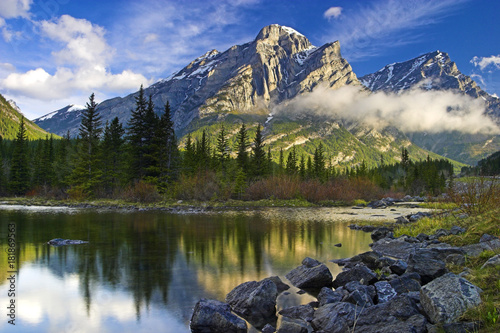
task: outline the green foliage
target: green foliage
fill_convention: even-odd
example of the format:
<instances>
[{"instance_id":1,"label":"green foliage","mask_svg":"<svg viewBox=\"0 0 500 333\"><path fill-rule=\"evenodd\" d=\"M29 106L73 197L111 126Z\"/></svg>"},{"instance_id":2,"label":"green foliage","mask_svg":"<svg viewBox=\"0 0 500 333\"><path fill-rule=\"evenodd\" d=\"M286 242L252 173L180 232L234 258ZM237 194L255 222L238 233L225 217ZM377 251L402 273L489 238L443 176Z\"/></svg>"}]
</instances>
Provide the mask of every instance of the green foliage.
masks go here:
<instances>
[{"instance_id":1,"label":"green foliage","mask_svg":"<svg viewBox=\"0 0 500 333\"><path fill-rule=\"evenodd\" d=\"M18 195L23 195L29 190L29 178L30 180L28 165L28 156L27 135L24 121L24 117L21 117L18 132L15 140L11 163L10 178L9 189L11 193Z\"/></svg>"}]
</instances>

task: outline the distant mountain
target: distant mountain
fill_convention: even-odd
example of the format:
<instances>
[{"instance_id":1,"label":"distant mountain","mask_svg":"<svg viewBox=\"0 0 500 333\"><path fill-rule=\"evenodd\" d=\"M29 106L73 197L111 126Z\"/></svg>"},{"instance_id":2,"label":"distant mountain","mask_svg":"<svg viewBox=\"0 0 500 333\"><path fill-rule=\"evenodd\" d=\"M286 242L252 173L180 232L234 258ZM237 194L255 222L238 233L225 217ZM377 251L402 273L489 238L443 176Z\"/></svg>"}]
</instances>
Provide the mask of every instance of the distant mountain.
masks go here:
<instances>
[{"instance_id":1,"label":"distant mountain","mask_svg":"<svg viewBox=\"0 0 500 333\"><path fill-rule=\"evenodd\" d=\"M374 73L363 76L359 79L363 85L372 91L381 91L399 93L407 89L416 88L428 90L449 90L484 100L487 114L500 125L500 99L490 95L479 87L474 80L460 72L456 65L450 58L448 54L440 51L435 51L404 62L390 64ZM434 134L418 132L406 133L412 142L421 147L447 157L469 164L474 164L479 160L496 151L500 150L500 136L496 135L474 134L467 134L456 132L446 132Z\"/></svg>"},{"instance_id":2,"label":"distant mountain","mask_svg":"<svg viewBox=\"0 0 500 333\"><path fill-rule=\"evenodd\" d=\"M0 136L4 139L15 139L17 133L19 129L19 124L22 114L20 109L12 99L8 101L0 94ZM29 139L36 139L45 138L49 133L38 126L32 122L25 118L25 123L27 131L27 135Z\"/></svg>"},{"instance_id":3,"label":"distant mountain","mask_svg":"<svg viewBox=\"0 0 500 333\"><path fill-rule=\"evenodd\" d=\"M382 154L385 162L392 162L399 159L402 146L406 147L414 158L425 158L429 152L417 147L401 132L394 128L388 128L378 131L356 123L305 115L287 114L286 110L279 115L270 115L272 106L288 101L321 85L336 89L346 86L355 86L364 89L348 62L341 56L339 42L328 43L320 47L313 46L305 36L290 28L277 25L270 25L262 29L254 40L242 45L236 45L221 53L215 50L209 51L169 77L145 88L145 96L151 95L158 114L162 112L165 102L170 103L177 134L182 137L190 132L195 139L206 129L213 139L223 123L232 138L241 124L246 122L251 139L257 124L264 124L265 142L271 146L276 159L281 148L286 152L294 145L299 154L311 155L319 144L323 142L325 154L334 166L357 165L363 161L369 166L380 163ZM77 136L81 112L77 108L69 106L34 120L41 126L63 136L68 130L72 136ZM127 123L135 106L135 97L139 94L135 93L122 98L118 97L101 102L98 109L104 122L117 116L122 123Z\"/></svg>"}]
</instances>

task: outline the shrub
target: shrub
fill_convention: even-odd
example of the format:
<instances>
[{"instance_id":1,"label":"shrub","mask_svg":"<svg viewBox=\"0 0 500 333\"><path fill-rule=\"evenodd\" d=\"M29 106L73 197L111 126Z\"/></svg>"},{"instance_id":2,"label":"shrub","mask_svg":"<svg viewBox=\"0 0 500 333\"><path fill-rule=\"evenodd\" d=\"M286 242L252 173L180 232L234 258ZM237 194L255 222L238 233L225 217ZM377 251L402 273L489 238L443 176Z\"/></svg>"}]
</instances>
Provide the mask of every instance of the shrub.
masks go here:
<instances>
[{"instance_id":1,"label":"shrub","mask_svg":"<svg viewBox=\"0 0 500 333\"><path fill-rule=\"evenodd\" d=\"M128 201L145 203L159 201L161 198L157 190L156 186L148 183L141 180L126 188L123 193L123 198Z\"/></svg>"},{"instance_id":2,"label":"shrub","mask_svg":"<svg viewBox=\"0 0 500 333\"><path fill-rule=\"evenodd\" d=\"M467 182L455 182L448 192L450 199L466 213L470 215L478 215L482 213L498 207L500 200L500 181L494 178L480 177L470 178Z\"/></svg>"}]
</instances>

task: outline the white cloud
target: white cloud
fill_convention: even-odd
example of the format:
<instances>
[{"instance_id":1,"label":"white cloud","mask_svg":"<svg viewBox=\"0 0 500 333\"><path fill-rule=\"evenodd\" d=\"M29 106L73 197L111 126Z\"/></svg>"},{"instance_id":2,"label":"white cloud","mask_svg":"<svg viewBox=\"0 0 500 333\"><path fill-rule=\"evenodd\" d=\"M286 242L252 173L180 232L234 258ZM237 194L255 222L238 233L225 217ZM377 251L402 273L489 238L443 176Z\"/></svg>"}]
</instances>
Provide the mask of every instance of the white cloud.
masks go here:
<instances>
[{"instance_id":1,"label":"white cloud","mask_svg":"<svg viewBox=\"0 0 500 333\"><path fill-rule=\"evenodd\" d=\"M77 19L67 15L63 15L55 21L43 21L39 23L41 34L52 41L62 44L61 48L52 53L59 66L52 75L41 67L22 73L11 73L0 82L0 87L4 88L12 95L23 96L46 101L63 98L84 92L88 94L96 90L118 94L124 92L137 89L140 85L150 83L143 75L135 73L125 68L120 74L114 74L109 71L108 66L114 51L106 42L104 29L84 19Z\"/></svg>"},{"instance_id":2,"label":"white cloud","mask_svg":"<svg viewBox=\"0 0 500 333\"><path fill-rule=\"evenodd\" d=\"M493 55L489 57L481 57L475 56L470 62L475 65L473 66L480 67L481 71L486 70L484 69L491 66L497 69L500 69L500 55L495 56Z\"/></svg>"},{"instance_id":3,"label":"white cloud","mask_svg":"<svg viewBox=\"0 0 500 333\"><path fill-rule=\"evenodd\" d=\"M324 15L324 17L330 20L331 18L335 18L335 19L339 18L342 12L342 7L331 7L325 11L323 15Z\"/></svg>"},{"instance_id":4,"label":"white cloud","mask_svg":"<svg viewBox=\"0 0 500 333\"><path fill-rule=\"evenodd\" d=\"M398 95L381 92L367 93L358 87L348 86L335 90L322 86L310 93L300 96L285 104L276 106L272 113L290 113L295 114L306 113L332 117L334 119L341 119L359 122L377 129L381 129L387 126L394 126L406 132L422 131L435 133L445 131L458 131L466 133L477 133L500 134L500 129L492 120L485 115L485 104L479 99L474 99L468 96L454 93L450 91L443 91L414 89L406 91Z\"/></svg>"},{"instance_id":5,"label":"white cloud","mask_svg":"<svg viewBox=\"0 0 500 333\"><path fill-rule=\"evenodd\" d=\"M0 16L6 19L20 17L29 18L29 12L31 5L33 1L31 0L2 0L0 3Z\"/></svg>"},{"instance_id":6,"label":"white cloud","mask_svg":"<svg viewBox=\"0 0 500 333\"><path fill-rule=\"evenodd\" d=\"M412 43L424 37L415 32L418 28L439 22L440 18L452 14L453 10L468 0L443 0L439 1L427 0L385 0L374 2L363 2L363 6L352 12L347 13L337 20L332 21L332 33L324 37L326 41L339 40L344 54L348 60L352 61L377 55L391 48Z\"/></svg>"}]
</instances>

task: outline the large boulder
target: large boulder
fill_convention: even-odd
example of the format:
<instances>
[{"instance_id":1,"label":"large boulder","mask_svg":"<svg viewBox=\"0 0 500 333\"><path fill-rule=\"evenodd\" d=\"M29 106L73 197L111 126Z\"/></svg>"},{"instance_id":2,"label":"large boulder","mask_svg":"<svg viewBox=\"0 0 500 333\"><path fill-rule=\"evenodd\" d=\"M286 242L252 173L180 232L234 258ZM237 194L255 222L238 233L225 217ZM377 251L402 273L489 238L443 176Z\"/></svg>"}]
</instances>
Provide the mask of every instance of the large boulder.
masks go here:
<instances>
[{"instance_id":1,"label":"large boulder","mask_svg":"<svg viewBox=\"0 0 500 333\"><path fill-rule=\"evenodd\" d=\"M436 254L426 249L417 250L417 251L409 256L408 263L408 267L407 272L411 273L414 272L419 274L421 278L422 284L425 284L444 274L448 272L445 262L436 258Z\"/></svg>"},{"instance_id":2,"label":"large boulder","mask_svg":"<svg viewBox=\"0 0 500 333\"><path fill-rule=\"evenodd\" d=\"M287 274L286 273L286 277L292 284L298 288L307 289L320 289L324 287L328 287L332 285L332 281L333 277L330 271L327 266L316 260L311 258L306 258L302 261L302 265L294 269Z\"/></svg>"},{"instance_id":3,"label":"large boulder","mask_svg":"<svg viewBox=\"0 0 500 333\"><path fill-rule=\"evenodd\" d=\"M333 282L333 286L336 288L343 286L350 282L355 281L359 282L362 284L367 285L372 284L377 281L377 275L371 269L361 264L359 264L354 267L343 272L339 273Z\"/></svg>"},{"instance_id":4,"label":"large boulder","mask_svg":"<svg viewBox=\"0 0 500 333\"><path fill-rule=\"evenodd\" d=\"M219 332L242 333L247 331L247 327L245 321L231 313L230 307L228 304L215 300L201 299L195 306L193 314L190 323L191 332L196 333Z\"/></svg>"},{"instance_id":5,"label":"large boulder","mask_svg":"<svg viewBox=\"0 0 500 333\"><path fill-rule=\"evenodd\" d=\"M420 291L421 286L420 277L417 273L406 273L399 277L391 280L389 283L394 290L399 294L404 294L412 292Z\"/></svg>"},{"instance_id":6,"label":"large boulder","mask_svg":"<svg viewBox=\"0 0 500 333\"><path fill-rule=\"evenodd\" d=\"M232 291L228 293L225 300L231 307L233 311L245 318L253 325L258 328L262 328L269 323L275 323L276 319L276 299L278 295L276 284L270 279L265 279L259 282L253 281L247 282L235 287Z\"/></svg>"},{"instance_id":7,"label":"large boulder","mask_svg":"<svg viewBox=\"0 0 500 333\"><path fill-rule=\"evenodd\" d=\"M420 299L422 307L432 323L437 324L451 323L457 321L462 314L468 309L481 304L480 293L480 289L472 284L468 281L452 273L449 273L437 278L421 288L420 293Z\"/></svg>"},{"instance_id":8,"label":"large boulder","mask_svg":"<svg viewBox=\"0 0 500 333\"><path fill-rule=\"evenodd\" d=\"M400 237L396 239L384 238L377 241L371 245L373 251L375 251L383 255L405 260L407 259L410 254L415 251L415 249L423 247L423 243L413 243L407 242L405 237Z\"/></svg>"},{"instance_id":9,"label":"large boulder","mask_svg":"<svg viewBox=\"0 0 500 333\"><path fill-rule=\"evenodd\" d=\"M343 298L342 294L327 287L323 287L317 297L320 306L321 306L332 303L336 303L341 302Z\"/></svg>"},{"instance_id":10,"label":"large boulder","mask_svg":"<svg viewBox=\"0 0 500 333\"><path fill-rule=\"evenodd\" d=\"M311 306L312 305L307 304L303 305L295 306L283 309L279 312L279 314L285 317L295 319L300 319L304 321L309 322L313 320L314 310L315 309Z\"/></svg>"},{"instance_id":11,"label":"large boulder","mask_svg":"<svg viewBox=\"0 0 500 333\"><path fill-rule=\"evenodd\" d=\"M358 309L354 304L343 302L333 303L327 304L317 309L314 314L314 318L311 324L315 331L321 331L333 333L340 333L349 332L349 329L354 326L355 321L359 314L361 309Z\"/></svg>"},{"instance_id":12,"label":"large boulder","mask_svg":"<svg viewBox=\"0 0 500 333\"><path fill-rule=\"evenodd\" d=\"M374 284L376 290L378 303L385 303L397 296L397 294L396 290L392 287L390 283L386 281L379 281Z\"/></svg>"},{"instance_id":13,"label":"large boulder","mask_svg":"<svg viewBox=\"0 0 500 333\"><path fill-rule=\"evenodd\" d=\"M491 267L500 266L500 254L494 256L489 259L488 260L481 268L482 269L489 267Z\"/></svg>"}]
</instances>

